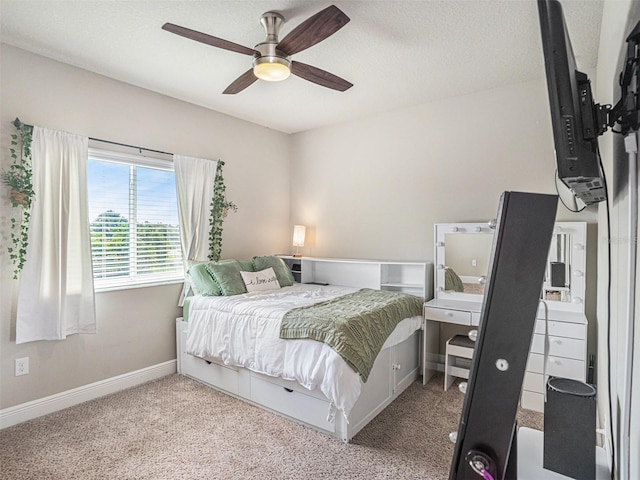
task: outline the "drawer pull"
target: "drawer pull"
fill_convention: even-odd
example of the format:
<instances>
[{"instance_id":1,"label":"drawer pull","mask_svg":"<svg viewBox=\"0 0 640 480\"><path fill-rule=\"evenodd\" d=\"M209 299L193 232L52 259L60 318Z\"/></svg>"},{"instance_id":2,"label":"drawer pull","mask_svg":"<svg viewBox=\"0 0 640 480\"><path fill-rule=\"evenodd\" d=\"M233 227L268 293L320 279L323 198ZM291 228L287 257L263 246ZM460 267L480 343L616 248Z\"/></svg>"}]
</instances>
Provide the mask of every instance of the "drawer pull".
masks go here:
<instances>
[{"instance_id":1,"label":"drawer pull","mask_svg":"<svg viewBox=\"0 0 640 480\"><path fill-rule=\"evenodd\" d=\"M212 362L207 360L204 361L209 365L211 365Z\"/></svg>"},{"instance_id":2,"label":"drawer pull","mask_svg":"<svg viewBox=\"0 0 640 480\"><path fill-rule=\"evenodd\" d=\"M453 312L445 312L445 315L448 317L452 317L454 316Z\"/></svg>"},{"instance_id":3,"label":"drawer pull","mask_svg":"<svg viewBox=\"0 0 640 480\"><path fill-rule=\"evenodd\" d=\"M294 390L286 387L283 387L285 391L288 391L286 392L292 393L293 391Z\"/></svg>"},{"instance_id":4,"label":"drawer pull","mask_svg":"<svg viewBox=\"0 0 640 480\"><path fill-rule=\"evenodd\" d=\"M552 340L551 343L560 345L562 344L562 340L556 339L554 340Z\"/></svg>"},{"instance_id":5,"label":"drawer pull","mask_svg":"<svg viewBox=\"0 0 640 480\"><path fill-rule=\"evenodd\" d=\"M547 361L549 361L549 363L557 365L561 365L561 362L558 360L551 358Z\"/></svg>"}]
</instances>

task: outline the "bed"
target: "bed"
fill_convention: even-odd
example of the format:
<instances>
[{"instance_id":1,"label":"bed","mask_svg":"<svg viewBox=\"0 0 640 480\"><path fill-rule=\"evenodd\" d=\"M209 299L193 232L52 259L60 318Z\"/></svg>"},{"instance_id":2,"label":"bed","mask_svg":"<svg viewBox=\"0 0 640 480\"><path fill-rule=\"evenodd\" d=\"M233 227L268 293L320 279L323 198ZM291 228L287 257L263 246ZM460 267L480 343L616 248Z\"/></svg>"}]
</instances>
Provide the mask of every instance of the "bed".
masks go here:
<instances>
[{"instance_id":1,"label":"bed","mask_svg":"<svg viewBox=\"0 0 640 480\"><path fill-rule=\"evenodd\" d=\"M301 330L297 322L321 315L318 310L337 309L348 313L353 299L376 302L379 297L404 296L396 293L327 285L305 285L292 282L283 287L229 295L194 295L185 303L184 316L176 322L178 362L178 371L224 392L348 442L370 421L414 381L420 373L420 342L422 313L415 310L415 298L410 302L411 310L399 309L395 304L384 319L377 319L375 332L387 330L376 355L363 364L345 353L340 342L332 348L327 343L308 338L281 338L286 326L291 326L288 332Z\"/></svg>"}]
</instances>

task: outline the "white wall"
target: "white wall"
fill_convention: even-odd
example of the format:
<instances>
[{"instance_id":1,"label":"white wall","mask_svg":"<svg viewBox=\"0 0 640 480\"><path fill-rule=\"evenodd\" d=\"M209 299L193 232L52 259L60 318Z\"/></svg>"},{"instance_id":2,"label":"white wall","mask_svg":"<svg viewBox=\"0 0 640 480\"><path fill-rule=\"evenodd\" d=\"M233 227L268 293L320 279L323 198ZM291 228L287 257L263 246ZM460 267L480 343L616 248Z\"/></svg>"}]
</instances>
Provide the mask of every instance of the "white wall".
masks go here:
<instances>
[{"instance_id":1,"label":"white wall","mask_svg":"<svg viewBox=\"0 0 640 480\"><path fill-rule=\"evenodd\" d=\"M628 247L631 238L628 226L629 194L627 179L627 158L623 148L621 136L608 133L601 138L600 146L610 191L611 219L611 242L606 236L606 208L602 206L599 213L600 232L599 237L599 267L602 273L599 277L598 292L598 353L601 360L598 364L598 375L601 379L598 396L600 418L607 418L609 414L609 386L607 381L609 366L606 360L609 355L607 341L608 336L607 307L608 286L607 263L607 247L611 246L612 265L611 286L611 366L611 382L613 423L615 430L618 478L640 479L640 368L640 323L639 319L640 295L632 293L636 297L634 385L630 437L630 455L624 455L630 463L629 477L620 476L621 454L620 413L624 406L623 390L626 369L630 367L625 360L627 339L626 323L628 290L627 268L629 264ZM619 98L618 74L621 68L621 55L626 49L625 38L640 19L640 3L626 0L614 2L605 2L597 72L597 87L594 97L600 104L614 104Z\"/></svg>"},{"instance_id":2,"label":"white wall","mask_svg":"<svg viewBox=\"0 0 640 480\"><path fill-rule=\"evenodd\" d=\"M239 206L239 212L226 218L223 243L223 257L243 257L289 251L289 176L290 140L288 135L262 127L38 56L7 45L1 45L0 108L0 167L4 170L10 162L8 151L11 133L16 133L10 123L17 115L24 122L142 147L225 161L225 176L228 198ZM0 325L0 409L8 407L170 360L175 358L174 320L181 310L176 307L179 293L178 285L110 292L97 295L98 334L94 335L75 335L62 342L39 342L15 345L15 298L17 287L6 251L9 241L9 217L12 213L9 205L7 188L0 189L0 260L1 264ZM14 359L26 356L30 358L30 375L14 377ZM261 149L258 157L254 146L269 143L270 149Z\"/></svg>"}]
</instances>

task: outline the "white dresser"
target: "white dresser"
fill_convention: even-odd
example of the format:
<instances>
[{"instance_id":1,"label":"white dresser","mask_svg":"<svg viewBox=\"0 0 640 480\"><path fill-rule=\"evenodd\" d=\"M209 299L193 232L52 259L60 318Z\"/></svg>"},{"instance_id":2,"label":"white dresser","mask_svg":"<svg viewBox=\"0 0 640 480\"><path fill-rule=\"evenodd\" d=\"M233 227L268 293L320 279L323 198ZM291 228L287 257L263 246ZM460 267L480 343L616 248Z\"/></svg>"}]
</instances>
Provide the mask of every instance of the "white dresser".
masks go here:
<instances>
[{"instance_id":1,"label":"white dresser","mask_svg":"<svg viewBox=\"0 0 640 480\"><path fill-rule=\"evenodd\" d=\"M586 222L558 222L555 226L543 288L523 383L521 407L544 412L544 393L547 376L556 376L583 381L587 381L587 321L584 310L586 263ZM436 224L435 229L435 244L434 299L425 303L425 317L423 351L423 382L427 382L434 372L443 369L442 343L447 339L440 339L440 331L448 325L457 325L461 334L478 327L482 307L484 282L491 250L493 231L486 223L459 223L455 224Z\"/></svg>"}]
</instances>

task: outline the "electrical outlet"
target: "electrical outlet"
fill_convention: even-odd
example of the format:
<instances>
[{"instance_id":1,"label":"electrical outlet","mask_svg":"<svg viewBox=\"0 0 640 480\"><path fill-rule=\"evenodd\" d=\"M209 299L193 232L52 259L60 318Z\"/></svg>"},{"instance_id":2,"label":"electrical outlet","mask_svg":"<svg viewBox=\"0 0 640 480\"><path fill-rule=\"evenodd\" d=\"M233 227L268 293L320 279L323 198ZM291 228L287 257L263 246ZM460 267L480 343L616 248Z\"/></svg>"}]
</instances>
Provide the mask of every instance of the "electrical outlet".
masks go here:
<instances>
[{"instance_id":1,"label":"electrical outlet","mask_svg":"<svg viewBox=\"0 0 640 480\"><path fill-rule=\"evenodd\" d=\"M472 267L476 267L477 265L477 259L472 259L471 261L471 265Z\"/></svg>"},{"instance_id":2,"label":"electrical outlet","mask_svg":"<svg viewBox=\"0 0 640 480\"><path fill-rule=\"evenodd\" d=\"M16 359L15 362L15 376L19 376L28 374L29 372L29 357L23 357L25 358Z\"/></svg>"}]
</instances>

